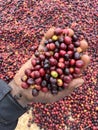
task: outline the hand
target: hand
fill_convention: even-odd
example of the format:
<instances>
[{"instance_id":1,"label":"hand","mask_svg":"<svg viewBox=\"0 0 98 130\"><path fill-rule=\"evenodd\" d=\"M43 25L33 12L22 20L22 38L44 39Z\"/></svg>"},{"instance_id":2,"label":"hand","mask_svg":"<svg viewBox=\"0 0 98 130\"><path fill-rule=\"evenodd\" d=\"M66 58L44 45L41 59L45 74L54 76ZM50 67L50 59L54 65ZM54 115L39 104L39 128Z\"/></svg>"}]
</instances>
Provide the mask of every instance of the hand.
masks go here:
<instances>
[{"instance_id":1,"label":"hand","mask_svg":"<svg viewBox=\"0 0 98 130\"><path fill-rule=\"evenodd\" d=\"M24 71L28 68L32 67L31 63L31 59L34 58L34 55L33 55L30 60L29 60L23 65L15 76L13 81L9 84L12 86L13 90L12 95L15 95L16 92L16 95L20 93L23 95L24 104L33 102L37 102L48 103L54 102L60 99L65 97L66 96L67 96L72 93L72 91L76 88L80 86L84 83L84 80L80 78L74 79L70 82L69 87L64 90L60 92L56 95L52 95L50 92L46 93L44 93L40 91L38 96L37 97L33 97L32 94L32 90L31 88L24 90L26 89L21 88L21 83L22 83L21 78L24 74ZM52 35L53 37L55 27L54 29L54 27L50 29L49 29L44 36L42 40L38 49L40 51L42 51L44 48L43 44L45 39L49 39ZM83 68L81 70L82 72L84 68L86 68L90 61L90 59L88 55L83 55L82 57L82 61L83 60L85 64ZM13 87L14 86L16 87Z\"/></svg>"}]
</instances>

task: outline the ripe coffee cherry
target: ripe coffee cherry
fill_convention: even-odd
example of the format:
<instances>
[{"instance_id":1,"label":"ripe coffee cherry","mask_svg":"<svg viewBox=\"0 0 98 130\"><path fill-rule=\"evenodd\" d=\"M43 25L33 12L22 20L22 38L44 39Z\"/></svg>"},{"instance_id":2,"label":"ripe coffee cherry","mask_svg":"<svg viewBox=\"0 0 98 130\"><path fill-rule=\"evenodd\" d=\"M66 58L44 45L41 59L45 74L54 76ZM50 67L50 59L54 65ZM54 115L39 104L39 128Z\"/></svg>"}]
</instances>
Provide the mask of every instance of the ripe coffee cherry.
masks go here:
<instances>
[{"instance_id":1,"label":"ripe coffee cherry","mask_svg":"<svg viewBox=\"0 0 98 130\"><path fill-rule=\"evenodd\" d=\"M63 74L63 70L61 68L57 68L56 70L60 76L61 75Z\"/></svg>"},{"instance_id":2,"label":"ripe coffee cherry","mask_svg":"<svg viewBox=\"0 0 98 130\"><path fill-rule=\"evenodd\" d=\"M35 74L34 71L29 75L34 79L35 78Z\"/></svg>"},{"instance_id":3,"label":"ripe coffee cherry","mask_svg":"<svg viewBox=\"0 0 98 130\"><path fill-rule=\"evenodd\" d=\"M35 70L38 70L42 67L40 65L36 65L35 68Z\"/></svg>"},{"instance_id":4,"label":"ripe coffee cherry","mask_svg":"<svg viewBox=\"0 0 98 130\"><path fill-rule=\"evenodd\" d=\"M80 68L75 68L75 72L76 74L80 74L81 72Z\"/></svg>"},{"instance_id":5,"label":"ripe coffee cherry","mask_svg":"<svg viewBox=\"0 0 98 130\"><path fill-rule=\"evenodd\" d=\"M72 44L68 45L68 50L72 50L73 52L74 48L74 46L75 45Z\"/></svg>"},{"instance_id":6,"label":"ripe coffee cherry","mask_svg":"<svg viewBox=\"0 0 98 130\"><path fill-rule=\"evenodd\" d=\"M54 55L55 60L56 59L59 59L59 53L56 52Z\"/></svg>"},{"instance_id":7,"label":"ripe coffee cherry","mask_svg":"<svg viewBox=\"0 0 98 130\"><path fill-rule=\"evenodd\" d=\"M26 82L22 82L21 87L24 89L28 89L29 87L29 86Z\"/></svg>"},{"instance_id":8,"label":"ripe coffee cherry","mask_svg":"<svg viewBox=\"0 0 98 130\"><path fill-rule=\"evenodd\" d=\"M32 59L31 62L34 67L36 64L36 59Z\"/></svg>"},{"instance_id":9,"label":"ripe coffee cherry","mask_svg":"<svg viewBox=\"0 0 98 130\"><path fill-rule=\"evenodd\" d=\"M43 87L41 90L43 91L41 92L47 93L48 92L48 88L47 87Z\"/></svg>"},{"instance_id":10,"label":"ripe coffee cherry","mask_svg":"<svg viewBox=\"0 0 98 130\"><path fill-rule=\"evenodd\" d=\"M62 29L60 28L56 28L54 31L55 35L61 35L62 31Z\"/></svg>"},{"instance_id":11,"label":"ripe coffee cherry","mask_svg":"<svg viewBox=\"0 0 98 130\"><path fill-rule=\"evenodd\" d=\"M69 68L70 73L73 73L74 72L74 68Z\"/></svg>"},{"instance_id":12,"label":"ripe coffee cherry","mask_svg":"<svg viewBox=\"0 0 98 130\"><path fill-rule=\"evenodd\" d=\"M77 60L76 63L76 67L81 68L84 66L84 62L81 60Z\"/></svg>"},{"instance_id":13,"label":"ripe coffee cherry","mask_svg":"<svg viewBox=\"0 0 98 130\"><path fill-rule=\"evenodd\" d=\"M65 82L63 85L64 88L67 88L68 86L67 82L66 84Z\"/></svg>"},{"instance_id":14,"label":"ripe coffee cherry","mask_svg":"<svg viewBox=\"0 0 98 130\"><path fill-rule=\"evenodd\" d=\"M72 58L73 54L73 51L68 51L67 54L69 54L69 58Z\"/></svg>"},{"instance_id":15,"label":"ripe coffee cherry","mask_svg":"<svg viewBox=\"0 0 98 130\"><path fill-rule=\"evenodd\" d=\"M60 50L59 54L60 56L64 56L66 53L66 51L62 50Z\"/></svg>"},{"instance_id":16,"label":"ripe coffee cherry","mask_svg":"<svg viewBox=\"0 0 98 130\"><path fill-rule=\"evenodd\" d=\"M57 60L52 57L51 57L49 61L50 61L50 64L54 66L55 65L57 65Z\"/></svg>"},{"instance_id":17,"label":"ripe coffee cherry","mask_svg":"<svg viewBox=\"0 0 98 130\"><path fill-rule=\"evenodd\" d=\"M33 78L29 78L27 81L27 84L30 85L34 85L34 81Z\"/></svg>"},{"instance_id":18,"label":"ripe coffee cherry","mask_svg":"<svg viewBox=\"0 0 98 130\"><path fill-rule=\"evenodd\" d=\"M73 59L70 60L70 64L71 66L75 65L75 60Z\"/></svg>"},{"instance_id":19,"label":"ripe coffee cherry","mask_svg":"<svg viewBox=\"0 0 98 130\"><path fill-rule=\"evenodd\" d=\"M42 78L45 74L45 71L42 67L39 71L41 77L42 75Z\"/></svg>"},{"instance_id":20,"label":"ripe coffee cherry","mask_svg":"<svg viewBox=\"0 0 98 130\"><path fill-rule=\"evenodd\" d=\"M39 57L41 61L45 60L45 55L41 54L40 53Z\"/></svg>"},{"instance_id":21,"label":"ripe coffee cherry","mask_svg":"<svg viewBox=\"0 0 98 130\"><path fill-rule=\"evenodd\" d=\"M58 65L59 68L64 69L65 68L65 64L61 62L59 62Z\"/></svg>"},{"instance_id":22,"label":"ripe coffee cherry","mask_svg":"<svg viewBox=\"0 0 98 130\"><path fill-rule=\"evenodd\" d=\"M67 45L71 44L72 42L72 38L68 36L66 36L64 40Z\"/></svg>"},{"instance_id":23,"label":"ripe coffee cherry","mask_svg":"<svg viewBox=\"0 0 98 130\"><path fill-rule=\"evenodd\" d=\"M67 46L65 43L61 43L60 45L60 49L65 50L66 50Z\"/></svg>"},{"instance_id":24,"label":"ripe coffee cherry","mask_svg":"<svg viewBox=\"0 0 98 130\"><path fill-rule=\"evenodd\" d=\"M74 55L74 59L79 60L80 58L80 54L77 52L75 52Z\"/></svg>"},{"instance_id":25,"label":"ripe coffee cherry","mask_svg":"<svg viewBox=\"0 0 98 130\"><path fill-rule=\"evenodd\" d=\"M64 76L64 82L66 83L70 83L71 79L70 76Z\"/></svg>"},{"instance_id":26,"label":"ripe coffee cherry","mask_svg":"<svg viewBox=\"0 0 98 130\"><path fill-rule=\"evenodd\" d=\"M35 78L39 78L40 76L40 75L39 71L34 71L34 74Z\"/></svg>"},{"instance_id":27,"label":"ripe coffee cherry","mask_svg":"<svg viewBox=\"0 0 98 130\"><path fill-rule=\"evenodd\" d=\"M50 43L49 50L53 51L56 47L54 43Z\"/></svg>"},{"instance_id":28,"label":"ripe coffee cherry","mask_svg":"<svg viewBox=\"0 0 98 130\"><path fill-rule=\"evenodd\" d=\"M51 56L50 52L45 52L45 56L49 58Z\"/></svg>"},{"instance_id":29,"label":"ripe coffee cherry","mask_svg":"<svg viewBox=\"0 0 98 130\"><path fill-rule=\"evenodd\" d=\"M33 88L32 91L32 95L34 96L38 96L39 92L36 88Z\"/></svg>"},{"instance_id":30,"label":"ripe coffee cherry","mask_svg":"<svg viewBox=\"0 0 98 130\"><path fill-rule=\"evenodd\" d=\"M81 46L80 45L80 42L78 41L76 42L74 42L74 46L77 47Z\"/></svg>"},{"instance_id":31,"label":"ripe coffee cherry","mask_svg":"<svg viewBox=\"0 0 98 130\"><path fill-rule=\"evenodd\" d=\"M42 81L42 80L41 76L40 78L35 79L35 84L40 85Z\"/></svg>"},{"instance_id":32,"label":"ripe coffee cherry","mask_svg":"<svg viewBox=\"0 0 98 130\"><path fill-rule=\"evenodd\" d=\"M59 58L59 62L60 62L64 63L65 59L63 58Z\"/></svg>"},{"instance_id":33,"label":"ripe coffee cherry","mask_svg":"<svg viewBox=\"0 0 98 130\"><path fill-rule=\"evenodd\" d=\"M31 74L31 68L30 70L29 68L25 70L25 74L28 76L32 75Z\"/></svg>"}]
</instances>

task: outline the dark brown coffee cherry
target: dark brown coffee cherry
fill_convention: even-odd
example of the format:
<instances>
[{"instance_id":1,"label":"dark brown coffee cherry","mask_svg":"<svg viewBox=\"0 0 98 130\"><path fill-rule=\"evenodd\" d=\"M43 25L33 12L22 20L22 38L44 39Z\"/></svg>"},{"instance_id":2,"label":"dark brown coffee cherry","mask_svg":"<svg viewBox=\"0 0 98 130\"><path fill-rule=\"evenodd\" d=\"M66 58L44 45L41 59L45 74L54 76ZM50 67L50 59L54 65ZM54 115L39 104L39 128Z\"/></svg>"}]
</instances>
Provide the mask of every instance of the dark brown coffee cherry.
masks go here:
<instances>
[{"instance_id":1,"label":"dark brown coffee cherry","mask_svg":"<svg viewBox=\"0 0 98 130\"><path fill-rule=\"evenodd\" d=\"M76 52L74 54L74 58L75 60L79 60L80 58L80 53Z\"/></svg>"},{"instance_id":2,"label":"dark brown coffee cherry","mask_svg":"<svg viewBox=\"0 0 98 130\"><path fill-rule=\"evenodd\" d=\"M34 96L38 96L39 95L39 91L37 89L33 88L32 91L32 95Z\"/></svg>"},{"instance_id":3,"label":"dark brown coffee cherry","mask_svg":"<svg viewBox=\"0 0 98 130\"><path fill-rule=\"evenodd\" d=\"M67 62L69 59L69 54L65 54L64 57L64 58Z\"/></svg>"},{"instance_id":4,"label":"dark brown coffee cherry","mask_svg":"<svg viewBox=\"0 0 98 130\"><path fill-rule=\"evenodd\" d=\"M65 75L69 75L70 73L69 69L67 68L66 67L64 71Z\"/></svg>"}]
</instances>

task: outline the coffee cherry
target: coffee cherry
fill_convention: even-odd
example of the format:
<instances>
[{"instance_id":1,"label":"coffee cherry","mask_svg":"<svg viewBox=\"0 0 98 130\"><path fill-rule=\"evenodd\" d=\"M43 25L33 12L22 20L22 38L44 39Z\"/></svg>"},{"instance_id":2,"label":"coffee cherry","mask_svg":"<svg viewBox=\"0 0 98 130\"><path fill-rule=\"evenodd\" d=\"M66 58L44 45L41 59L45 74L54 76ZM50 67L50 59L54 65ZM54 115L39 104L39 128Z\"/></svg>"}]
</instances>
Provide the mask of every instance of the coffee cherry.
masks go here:
<instances>
[{"instance_id":1,"label":"coffee cherry","mask_svg":"<svg viewBox=\"0 0 98 130\"><path fill-rule=\"evenodd\" d=\"M56 83L56 79L52 77L50 77L50 80L51 84L55 84Z\"/></svg>"},{"instance_id":2,"label":"coffee cherry","mask_svg":"<svg viewBox=\"0 0 98 130\"><path fill-rule=\"evenodd\" d=\"M41 76L40 78L35 79L35 84L40 85L42 81L42 80Z\"/></svg>"},{"instance_id":3,"label":"coffee cherry","mask_svg":"<svg viewBox=\"0 0 98 130\"><path fill-rule=\"evenodd\" d=\"M77 47L81 46L80 45L80 42L78 41L76 42L74 42L74 46Z\"/></svg>"},{"instance_id":4,"label":"coffee cherry","mask_svg":"<svg viewBox=\"0 0 98 130\"><path fill-rule=\"evenodd\" d=\"M39 71L34 71L34 74L35 78L39 78L40 76L40 75Z\"/></svg>"},{"instance_id":5,"label":"coffee cherry","mask_svg":"<svg viewBox=\"0 0 98 130\"><path fill-rule=\"evenodd\" d=\"M64 76L64 82L66 83L70 83L71 79L70 76Z\"/></svg>"},{"instance_id":6,"label":"coffee cherry","mask_svg":"<svg viewBox=\"0 0 98 130\"><path fill-rule=\"evenodd\" d=\"M27 84L30 85L34 85L34 81L33 78L29 78L27 81Z\"/></svg>"},{"instance_id":7,"label":"coffee cherry","mask_svg":"<svg viewBox=\"0 0 98 130\"><path fill-rule=\"evenodd\" d=\"M69 68L70 73L73 73L74 72L74 68Z\"/></svg>"},{"instance_id":8,"label":"coffee cherry","mask_svg":"<svg viewBox=\"0 0 98 130\"><path fill-rule=\"evenodd\" d=\"M53 42L52 39L49 39L48 42L51 43Z\"/></svg>"},{"instance_id":9,"label":"coffee cherry","mask_svg":"<svg viewBox=\"0 0 98 130\"><path fill-rule=\"evenodd\" d=\"M78 37L74 34L72 37L73 42L76 42L78 39Z\"/></svg>"},{"instance_id":10,"label":"coffee cherry","mask_svg":"<svg viewBox=\"0 0 98 130\"><path fill-rule=\"evenodd\" d=\"M51 76L55 78L59 77L58 76L58 73L55 71L51 71Z\"/></svg>"},{"instance_id":11,"label":"coffee cherry","mask_svg":"<svg viewBox=\"0 0 98 130\"><path fill-rule=\"evenodd\" d=\"M74 53L74 58L75 60L79 60L80 58L80 54L77 52Z\"/></svg>"},{"instance_id":12,"label":"coffee cherry","mask_svg":"<svg viewBox=\"0 0 98 130\"><path fill-rule=\"evenodd\" d=\"M54 34L57 35L61 35L62 31L62 29L61 28L57 28L54 30Z\"/></svg>"},{"instance_id":13,"label":"coffee cherry","mask_svg":"<svg viewBox=\"0 0 98 130\"><path fill-rule=\"evenodd\" d=\"M25 70L25 74L28 76L32 75L31 74L31 68L30 70L29 68Z\"/></svg>"},{"instance_id":14,"label":"coffee cherry","mask_svg":"<svg viewBox=\"0 0 98 130\"><path fill-rule=\"evenodd\" d=\"M34 67L36 64L36 59L32 59L31 62Z\"/></svg>"},{"instance_id":15,"label":"coffee cherry","mask_svg":"<svg viewBox=\"0 0 98 130\"><path fill-rule=\"evenodd\" d=\"M69 59L69 54L65 54L64 57L64 58L67 62Z\"/></svg>"},{"instance_id":16,"label":"coffee cherry","mask_svg":"<svg viewBox=\"0 0 98 130\"><path fill-rule=\"evenodd\" d=\"M60 50L59 54L60 56L64 56L66 53L66 51L62 50Z\"/></svg>"},{"instance_id":17,"label":"coffee cherry","mask_svg":"<svg viewBox=\"0 0 98 130\"><path fill-rule=\"evenodd\" d=\"M35 78L35 74L34 71L29 75L34 79Z\"/></svg>"},{"instance_id":18,"label":"coffee cherry","mask_svg":"<svg viewBox=\"0 0 98 130\"><path fill-rule=\"evenodd\" d=\"M57 68L56 70L60 76L61 75L63 74L63 70L61 68Z\"/></svg>"},{"instance_id":19,"label":"coffee cherry","mask_svg":"<svg viewBox=\"0 0 98 130\"><path fill-rule=\"evenodd\" d=\"M32 95L34 96L38 96L39 92L36 88L33 88L32 91Z\"/></svg>"},{"instance_id":20,"label":"coffee cherry","mask_svg":"<svg viewBox=\"0 0 98 130\"><path fill-rule=\"evenodd\" d=\"M61 62L59 62L58 65L59 68L64 69L65 68L65 64Z\"/></svg>"},{"instance_id":21,"label":"coffee cherry","mask_svg":"<svg viewBox=\"0 0 98 130\"><path fill-rule=\"evenodd\" d=\"M45 74L45 78L44 76L45 80L49 81L48 80L50 79L50 75L49 74Z\"/></svg>"},{"instance_id":22,"label":"coffee cherry","mask_svg":"<svg viewBox=\"0 0 98 130\"><path fill-rule=\"evenodd\" d=\"M48 92L48 88L47 87L43 87L41 90L43 91L41 92L47 93Z\"/></svg>"},{"instance_id":23,"label":"coffee cherry","mask_svg":"<svg viewBox=\"0 0 98 130\"><path fill-rule=\"evenodd\" d=\"M36 58L37 57L41 54L37 51L35 53Z\"/></svg>"},{"instance_id":24,"label":"coffee cherry","mask_svg":"<svg viewBox=\"0 0 98 130\"><path fill-rule=\"evenodd\" d=\"M63 32L62 32L65 36L68 35L68 30L67 29L63 29Z\"/></svg>"},{"instance_id":25,"label":"coffee cherry","mask_svg":"<svg viewBox=\"0 0 98 130\"><path fill-rule=\"evenodd\" d=\"M72 58L73 54L73 51L68 51L67 54L69 54L69 58Z\"/></svg>"},{"instance_id":26,"label":"coffee cherry","mask_svg":"<svg viewBox=\"0 0 98 130\"><path fill-rule=\"evenodd\" d=\"M52 38L53 41L57 41L58 40L58 36L54 35Z\"/></svg>"},{"instance_id":27,"label":"coffee cherry","mask_svg":"<svg viewBox=\"0 0 98 130\"><path fill-rule=\"evenodd\" d=\"M40 65L36 65L35 68L35 70L38 70L42 67Z\"/></svg>"},{"instance_id":28,"label":"coffee cherry","mask_svg":"<svg viewBox=\"0 0 98 130\"><path fill-rule=\"evenodd\" d=\"M62 50L66 50L67 46L65 43L61 43L60 46L61 51Z\"/></svg>"},{"instance_id":29,"label":"coffee cherry","mask_svg":"<svg viewBox=\"0 0 98 130\"><path fill-rule=\"evenodd\" d=\"M42 78L45 74L45 71L42 67L39 71L41 77L42 75Z\"/></svg>"},{"instance_id":30,"label":"coffee cherry","mask_svg":"<svg viewBox=\"0 0 98 130\"><path fill-rule=\"evenodd\" d=\"M50 68L50 66L47 62L45 65L44 63L44 68L45 70Z\"/></svg>"},{"instance_id":31,"label":"coffee cherry","mask_svg":"<svg viewBox=\"0 0 98 130\"><path fill-rule=\"evenodd\" d=\"M72 37L73 35L74 37L74 31L70 28L66 29L68 30L68 36Z\"/></svg>"},{"instance_id":32,"label":"coffee cherry","mask_svg":"<svg viewBox=\"0 0 98 130\"><path fill-rule=\"evenodd\" d=\"M24 89L28 89L29 87L29 86L26 82L22 82L21 87Z\"/></svg>"},{"instance_id":33,"label":"coffee cherry","mask_svg":"<svg viewBox=\"0 0 98 130\"><path fill-rule=\"evenodd\" d=\"M41 86L39 85L35 85L35 89L36 89L40 91L41 90Z\"/></svg>"},{"instance_id":34,"label":"coffee cherry","mask_svg":"<svg viewBox=\"0 0 98 130\"><path fill-rule=\"evenodd\" d=\"M57 84L59 87L63 86L63 82L62 79L57 79Z\"/></svg>"},{"instance_id":35,"label":"coffee cherry","mask_svg":"<svg viewBox=\"0 0 98 130\"><path fill-rule=\"evenodd\" d=\"M81 60L77 60L76 63L76 67L81 68L84 66L84 62Z\"/></svg>"},{"instance_id":36,"label":"coffee cherry","mask_svg":"<svg viewBox=\"0 0 98 130\"><path fill-rule=\"evenodd\" d=\"M59 53L56 52L54 55L55 60L56 59L59 59Z\"/></svg>"},{"instance_id":37,"label":"coffee cherry","mask_svg":"<svg viewBox=\"0 0 98 130\"><path fill-rule=\"evenodd\" d=\"M48 59L51 55L50 52L45 52L45 55Z\"/></svg>"},{"instance_id":38,"label":"coffee cherry","mask_svg":"<svg viewBox=\"0 0 98 130\"><path fill-rule=\"evenodd\" d=\"M72 50L73 52L74 48L74 46L75 45L72 44L68 45L68 50Z\"/></svg>"},{"instance_id":39,"label":"coffee cherry","mask_svg":"<svg viewBox=\"0 0 98 130\"><path fill-rule=\"evenodd\" d=\"M70 60L70 64L71 66L75 65L75 60L73 59Z\"/></svg>"},{"instance_id":40,"label":"coffee cherry","mask_svg":"<svg viewBox=\"0 0 98 130\"><path fill-rule=\"evenodd\" d=\"M74 70L76 74L80 74L81 72L80 68L75 68L75 70Z\"/></svg>"},{"instance_id":41,"label":"coffee cherry","mask_svg":"<svg viewBox=\"0 0 98 130\"><path fill-rule=\"evenodd\" d=\"M24 82L26 81L28 77L25 75L20 79Z\"/></svg>"},{"instance_id":42,"label":"coffee cherry","mask_svg":"<svg viewBox=\"0 0 98 130\"><path fill-rule=\"evenodd\" d=\"M51 57L49 61L50 61L50 63L52 66L57 65L57 60L52 57Z\"/></svg>"},{"instance_id":43,"label":"coffee cherry","mask_svg":"<svg viewBox=\"0 0 98 130\"><path fill-rule=\"evenodd\" d=\"M81 42L80 40L80 48L84 51L86 51L87 47L88 49L88 44L86 40L82 40Z\"/></svg>"},{"instance_id":44,"label":"coffee cherry","mask_svg":"<svg viewBox=\"0 0 98 130\"><path fill-rule=\"evenodd\" d=\"M56 47L54 43L50 43L49 50L53 51Z\"/></svg>"},{"instance_id":45,"label":"coffee cherry","mask_svg":"<svg viewBox=\"0 0 98 130\"><path fill-rule=\"evenodd\" d=\"M72 38L68 36L66 36L64 40L67 45L71 44L72 42Z\"/></svg>"},{"instance_id":46,"label":"coffee cherry","mask_svg":"<svg viewBox=\"0 0 98 130\"><path fill-rule=\"evenodd\" d=\"M42 87L46 87L47 85L47 81L45 80L43 80L41 84Z\"/></svg>"},{"instance_id":47,"label":"coffee cherry","mask_svg":"<svg viewBox=\"0 0 98 130\"><path fill-rule=\"evenodd\" d=\"M65 75L69 75L70 73L69 69L67 68L66 67L64 71Z\"/></svg>"},{"instance_id":48,"label":"coffee cherry","mask_svg":"<svg viewBox=\"0 0 98 130\"><path fill-rule=\"evenodd\" d=\"M50 69L51 71L56 69L56 66L52 66Z\"/></svg>"},{"instance_id":49,"label":"coffee cherry","mask_svg":"<svg viewBox=\"0 0 98 130\"><path fill-rule=\"evenodd\" d=\"M59 58L59 62L60 62L64 63L65 61L65 59L63 58Z\"/></svg>"},{"instance_id":50,"label":"coffee cherry","mask_svg":"<svg viewBox=\"0 0 98 130\"><path fill-rule=\"evenodd\" d=\"M41 54L40 53L39 57L41 61L45 60L45 55Z\"/></svg>"},{"instance_id":51,"label":"coffee cherry","mask_svg":"<svg viewBox=\"0 0 98 130\"><path fill-rule=\"evenodd\" d=\"M64 38L63 37L59 37L59 40L57 40L61 43L65 42L64 41Z\"/></svg>"},{"instance_id":52,"label":"coffee cherry","mask_svg":"<svg viewBox=\"0 0 98 130\"><path fill-rule=\"evenodd\" d=\"M60 44L57 40L55 43L56 48L59 48L60 46Z\"/></svg>"}]
</instances>

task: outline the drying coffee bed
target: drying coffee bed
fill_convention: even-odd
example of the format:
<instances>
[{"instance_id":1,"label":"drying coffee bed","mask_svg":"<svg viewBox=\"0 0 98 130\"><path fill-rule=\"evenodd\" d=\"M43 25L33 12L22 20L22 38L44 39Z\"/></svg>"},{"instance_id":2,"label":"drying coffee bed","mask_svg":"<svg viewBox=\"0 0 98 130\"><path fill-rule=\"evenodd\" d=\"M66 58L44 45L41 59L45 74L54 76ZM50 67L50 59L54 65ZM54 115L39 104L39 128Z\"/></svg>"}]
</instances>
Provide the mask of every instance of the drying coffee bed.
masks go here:
<instances>
[{"instance_id":1,"label":"drying coffee bed","mask_svg":"<svg viewBox=\"0 0 98 130\"><path fill-rule=\"evenodd\" d=\"M98 0L84 0L80 1L80 0L76 1L68 0L36 0L38 1L32 0L8 0L0 2L0 78L4 79L7 82L11 81L11 80L17 71L25 61L30 58L37 48L38 44L41 40L41 38L46 30L47 30L52 26L60 27L64 28L68 26L73 29L76 33L80 35L86 39L89 45L87 52L91 57L91 63L83 74L85 82L81 87L77 89L69 96L53 104L32 104L33 109L32 114L34 117L33 121L30 120L28 125L30 128L30 124L34 122L41 128L43 128L46 130L65 130L65 124L67 127L67 129L74 130L97 130L98 122L98 106L97 102L98 98L98 51L98 8ZM70 114L74 120L70 120L69 116Z\"/></svg>"}]
</instances>

